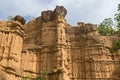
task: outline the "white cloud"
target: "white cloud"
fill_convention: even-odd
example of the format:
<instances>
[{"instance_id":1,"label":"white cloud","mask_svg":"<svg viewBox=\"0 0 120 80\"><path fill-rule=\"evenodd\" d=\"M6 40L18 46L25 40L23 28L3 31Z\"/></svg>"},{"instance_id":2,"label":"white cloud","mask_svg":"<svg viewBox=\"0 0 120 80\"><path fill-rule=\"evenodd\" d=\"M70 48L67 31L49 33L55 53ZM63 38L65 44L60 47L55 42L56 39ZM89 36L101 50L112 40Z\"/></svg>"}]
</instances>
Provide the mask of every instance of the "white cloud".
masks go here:
<instances>
[{"instance_id":1,"label":"white cloud","mask_svg":"<svg viewBox=\"0 0 120 80\"><path fill-rule=\"evenodd\" d=\"M38 1L30 0L18 0L20 1L16 0L2 0L0 3L0 14L1 12L0 19L1 17L4 18L10 15L14 15L18 14L25 15L34 16L38 16L38 13L40 16L40 12L43 10L49 9L47 8L50 6L45 6L49 4L46 2L41 1L43 0Z\"/></svg>"},{"instance_id":2,"label":"white cloud","mask_svg":"<svg viewBox=\"0 0 120 80\"><path fill-rule=\"evenodd\" d=\"M67 20L71 23L74 22L73 24L74 24L79 21L94 23L99 23L105 18L109 17L113 17L113 16L116 12L117 11L117 7L118 1L114 0L88 0L90 1L86 0L82 1L81 0L77 0L76 2L73 0L67 5L67 7L69 11L67 18L71 18Z\"/></svg>"},{"instance_id":3,"label":"white cloud","mask_svg":"<svg viewBox=\"0 0 120 80\"><path fill-rule=\"evenodd\" d=\"M68 12L66 18L68 22L69 23L73 25L74 25L78 22L84 22L93 23L97 23L97 24L101 22L104 18L113 17L117 10L117 4L119 4L118 0L2 0L0 3L0 19L4 19L8 16L20 14L24 16L35 16L35 17L40 15L41 13L41 11L50 9L54 9L56 5L61 5L65 6L66 9L67 7Z\"/></svg>"}]
</instances>

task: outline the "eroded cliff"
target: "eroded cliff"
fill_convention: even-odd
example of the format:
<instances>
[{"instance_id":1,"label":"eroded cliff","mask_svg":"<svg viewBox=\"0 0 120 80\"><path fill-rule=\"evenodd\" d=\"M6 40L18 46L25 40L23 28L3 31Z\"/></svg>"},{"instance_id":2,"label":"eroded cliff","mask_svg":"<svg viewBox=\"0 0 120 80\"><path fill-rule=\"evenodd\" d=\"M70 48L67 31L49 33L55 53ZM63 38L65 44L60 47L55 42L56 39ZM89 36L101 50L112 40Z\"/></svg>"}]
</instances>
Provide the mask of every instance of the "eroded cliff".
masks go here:
<instances>
[{"instance_id":1,"label":"eroded cliff","mask_svg":"<svg viewBox=\"0 0 120 80\"><path fill-rule=\"evenodd\" d=\"M87 24L80 22L76 26L72 26L67 23L65 19L66 13L67 15L67 10L62 6L55 6L57 7L53 10L43 11L40 16L30 21L26 24L25 25L25 20L21 16L17 16L11 21L0 21L0 72L3 80L21 80L26 77L31 77L31 80L33 77L33 80L40 75L48 80L118 80L120 79L119 70L119 63L120 63L119 59L120 51L118 50L115 54L111 54L109 50L113 43L114 42L120 38L116 35L112 36L101 36L98 32L97 27L98 26L93 24L87 23Z\"/></svg>"},{"instance_id":2,"label":"eroded cliff","mask_svg":"<svg viewBox=\"0 0 120 80\"><path fill-rule=\"evenodd\" d=\"M0 69L1 68L0 72L2 76L3 79L1 80L15 80L13 79L17 80L18 77L21 76L21 54L23 42L24 37L25 33L24 35L24 30L23 26L19 21L15 19L16 20L8 21L0 21L0 67L1 65Z\"/></svg>"}]
</instances>

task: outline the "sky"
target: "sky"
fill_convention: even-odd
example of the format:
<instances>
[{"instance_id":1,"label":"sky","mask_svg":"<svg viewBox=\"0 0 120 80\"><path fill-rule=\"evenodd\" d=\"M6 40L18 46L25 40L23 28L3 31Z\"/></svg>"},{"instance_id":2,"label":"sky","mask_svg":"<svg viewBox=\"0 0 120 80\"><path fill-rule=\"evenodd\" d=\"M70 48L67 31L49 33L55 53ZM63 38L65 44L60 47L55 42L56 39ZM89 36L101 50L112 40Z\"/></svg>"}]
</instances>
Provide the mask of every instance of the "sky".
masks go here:
<instances>
[{"instance_id":1,"label":"sky","mask_svg":"<svg viewBox=\"0 0 120 80\"><path fill-rule=\"evenodd\" d=\"M30 16L35 17L37 17L41 15L41 11L50 10L54 10L54 9L57 5L64 6L67 10L67 14L66 19L69 24L73 25L77 25L77 22L83 22L88 23L99 24L106 18L114 18L114 16L117 12L117 7L119 3L120 5L120 1L118 0L1 0L0 3L0 19L3 20L7 19L8 16L22 15L23 16L26 18Z\"/></svg>"}]
</instances>

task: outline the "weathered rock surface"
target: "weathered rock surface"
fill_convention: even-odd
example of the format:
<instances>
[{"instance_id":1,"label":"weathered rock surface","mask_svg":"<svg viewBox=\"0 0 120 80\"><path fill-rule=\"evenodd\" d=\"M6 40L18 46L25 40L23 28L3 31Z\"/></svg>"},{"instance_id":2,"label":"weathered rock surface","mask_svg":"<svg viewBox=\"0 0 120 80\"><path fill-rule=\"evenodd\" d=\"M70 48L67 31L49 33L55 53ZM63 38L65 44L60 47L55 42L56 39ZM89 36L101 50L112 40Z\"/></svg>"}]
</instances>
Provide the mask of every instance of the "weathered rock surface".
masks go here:
<instances>
[{"instance_id":1,"label":"weathered rock surface","mask_svg":"<svg viewBox=\"0 0 120 80\"><path fill-rule=\"evenodd\" d=\"M1 80L19 80L20 77L18 76L21 76L21 53L22 49L23 41L25 35L23 27L23 25L17 21L13 21L15 20L11 21L0 21L0 70L1 68L0 72L3 79Z\"/></svg>"},{"instance_id":2,"label":"weathered rock surface","mask_svg":"<svg viewBox=\"0 0 120 80\"><path fill-rule=\"evenodd\" d=\"M13 20L16 21L20 22L23 26L24 25L26 21L24 18L19 15L16 15Z\"/></svg>"},{"instance_id":3,"label":"weathered rock surface","mask_svg":"<svg viewBox=\"0 0 120 80\"><path fill-rule=\"evenodd\" d=\"M92 24L88 23L86 24L82 22L79 22L77 26L72 26L67 23L65 19L66 13L67 15L67 10L62 6L57 6L54 11L50 10L46 11L43 11L40 16L35 19L30 21L24 26L25 22L24 18L20 16L15 17L13 21L0 21L0 74L0 78L6 80L22 80L21 76L22 77L29 77L27 76L34 78L41 74L48 80L118 80L120 79L119 75L120 71L119 69L120 63L119 58L120 54L120 50L115 54L110 54L109 48L111 47L113 42L119 39L119 37L115 36L102 36L98 33L97 26L97 25Z\"/></svg>"}]
</instances>

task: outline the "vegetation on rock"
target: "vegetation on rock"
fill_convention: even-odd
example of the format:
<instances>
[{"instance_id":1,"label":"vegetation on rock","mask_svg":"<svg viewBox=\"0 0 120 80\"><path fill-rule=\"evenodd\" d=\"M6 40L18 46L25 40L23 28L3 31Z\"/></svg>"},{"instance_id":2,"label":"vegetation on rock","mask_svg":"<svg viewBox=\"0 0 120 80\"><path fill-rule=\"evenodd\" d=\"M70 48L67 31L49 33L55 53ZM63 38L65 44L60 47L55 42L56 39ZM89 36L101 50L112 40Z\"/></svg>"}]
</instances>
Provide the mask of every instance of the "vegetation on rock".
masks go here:
<instances>
[{"instance_id":1,"label":"vegetation on rock","mask_svg":"<svg viewBox=\"0 0 120 80\"><path fill-rule=\"evenodd\" d=\"M23 79L21 80L48 80L43 76L46 75L47 75L51 73L51 71L44 71L43 73L39 74L38 75L36 78L33 78L28 76L24 76L20 77Z\"/></svg>"},{"instance_id":2,"label":"vegetation on rock","mask_svg":"<svg viewBox=\"0 0 120 80\"><path fill-rule=\"evenodd\" d=\"M118 51L119 48L120 50L120 40L117 40L117 41L113 43L112 47L110 49L110 53L114 53Z\"/></svg>"},{"instance_id":3,"label":"vegetation on rock","mask_svg":"<svg viewBox=\"0 0 120 80\"><path fill-rule=\"evenodd\" d=\"M113 22L111 18L105 18L107 19L103 19L105 20L101 23L100 24L98 27L98 30L101 35L105 36L109 36L114 34L115 32L116 31L112 28L113 26Z\"/></svg>"},{"instance_id":4,"label":"vegetation on rock","mask_svg":"<svg viewBox=\"0 0 120 80\"><path fill-rule=\"evenodd\" d=\"M118 4L118 11L117 9L118 13L116 13L114 19L116 22L116 24L114 24L112 19L110 18L105 18L103 21L103 23L102 21L98 27L98 30L101 35L106 36L110 36L115 34L116 32L119 36L120 32L120 4ZM118 41L115 41L110 49L110 53L114 53L118 51L119 48L120 50L120 40L116 40ZM115 28L114 29L112 28L115 27L118 29L115 30ZM117 26L114 26L115 25Z\"/></svg>"}]
</instances>

